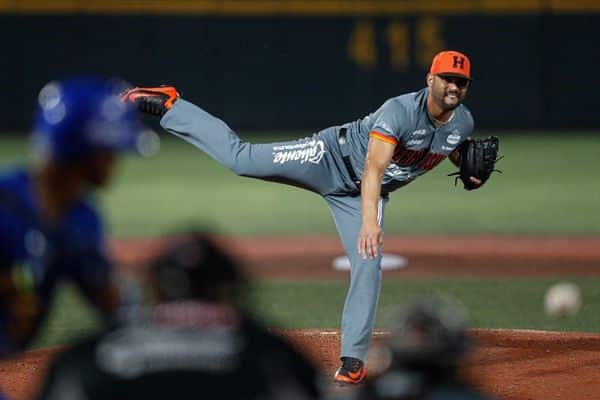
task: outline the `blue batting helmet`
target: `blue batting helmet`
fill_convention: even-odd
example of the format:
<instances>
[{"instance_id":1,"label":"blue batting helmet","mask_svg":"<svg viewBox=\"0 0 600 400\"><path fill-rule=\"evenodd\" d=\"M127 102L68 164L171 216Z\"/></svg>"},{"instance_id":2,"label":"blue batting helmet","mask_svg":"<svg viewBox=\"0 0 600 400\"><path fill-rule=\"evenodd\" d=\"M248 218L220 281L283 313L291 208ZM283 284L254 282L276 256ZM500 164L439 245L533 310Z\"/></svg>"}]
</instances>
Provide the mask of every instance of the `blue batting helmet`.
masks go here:
<instances>
[{"instance_id":1,"label":"blue batting helmet","mask_svg":"<svg viewBox=\"0 0 600 400\"><path fill-rule=\"evenodd\" d=\"M83 158L89 153L100 150L118 151L135 148L140 129L137 112L133 106L121 102L118 95L126 87L123 81L98 77L78 77L59 81L52 81L45 85L39 93L36 113L33 126L33 137L34 145L41 154L51 159L62 161L70 161Z\"/></svg>"}]
</instances>

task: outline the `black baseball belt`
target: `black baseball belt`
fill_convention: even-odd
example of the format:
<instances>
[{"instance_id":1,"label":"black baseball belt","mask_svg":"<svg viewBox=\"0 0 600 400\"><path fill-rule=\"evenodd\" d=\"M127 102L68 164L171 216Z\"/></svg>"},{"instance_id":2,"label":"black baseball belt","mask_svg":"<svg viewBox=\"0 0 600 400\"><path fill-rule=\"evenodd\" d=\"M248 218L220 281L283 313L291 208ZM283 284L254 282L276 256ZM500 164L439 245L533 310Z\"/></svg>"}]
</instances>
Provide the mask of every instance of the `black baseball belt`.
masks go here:
<instances>
[{"instance_id":1,"label":"black baseball belt","mask_svg":"<svg viewBox=\"0 0 600 400\"><path fill-rule=\"evenodd\" d=\"M338 136L338 142L339 146L342 156L343 161L347 170L348 174L352 181L356 184L360 193L361 184L361 180L357 177L351 161L350 152L350 147L347 142L347 128L343 127L339 129ZM382 184L381 190L381 194L383 198L388 198L389 193L397 188L406 184L406 182L393 181L387 184Z\"/></svg>"},{"instance_id":2,"label":"black baseball belt","mask_svg":"<svg viewBox=\"0 0 600 400\"><path fill-rule=\"evenodd\" d=\"M357 177L351 161L350 154L350 147L347 142L347 128L343 127L339 129L338 138L338 142L342 156L342 158L348 173L352 181L360 188L360 181Z\"/></svg>"}]
</instances>

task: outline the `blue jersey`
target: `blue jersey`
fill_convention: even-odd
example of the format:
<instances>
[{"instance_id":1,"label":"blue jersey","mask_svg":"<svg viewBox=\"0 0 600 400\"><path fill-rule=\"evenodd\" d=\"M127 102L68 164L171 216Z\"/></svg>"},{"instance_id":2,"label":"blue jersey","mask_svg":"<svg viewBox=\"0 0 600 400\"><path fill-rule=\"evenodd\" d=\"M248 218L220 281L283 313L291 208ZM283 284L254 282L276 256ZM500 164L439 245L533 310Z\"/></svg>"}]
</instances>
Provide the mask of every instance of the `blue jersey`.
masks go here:
<instances>
[{"instance_id":1,"label":"blue jersey","mask_svg":"<svg viewBox=\"0 0 600 400\"><path fill-rule=\"evenodd\" d=\"M58 221L50 224L40 214L39 204L30 174L24 169L17 169L0 177L0 353L23 348L30 341L45 318L57 285L61 280L68 279L77 285L88 298L93 298L92 293L98 293L109 286L110 268L105 252L102 225L98 214L91 204L83 199L77 200Z\"/></svg>"}]
</instances>

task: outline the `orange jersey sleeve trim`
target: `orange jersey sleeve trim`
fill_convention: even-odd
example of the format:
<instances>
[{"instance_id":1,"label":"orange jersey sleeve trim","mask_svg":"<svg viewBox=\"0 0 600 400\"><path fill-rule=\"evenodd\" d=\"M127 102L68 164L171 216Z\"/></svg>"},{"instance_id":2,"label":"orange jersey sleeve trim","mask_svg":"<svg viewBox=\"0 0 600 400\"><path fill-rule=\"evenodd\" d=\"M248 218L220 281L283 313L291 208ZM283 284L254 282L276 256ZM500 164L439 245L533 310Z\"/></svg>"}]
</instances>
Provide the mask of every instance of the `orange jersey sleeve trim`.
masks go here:
<instances>
[{"instance_id":1,"label":"orange jersey sleeve trim","mask_svg":"<svg viewBox=\"0 0 600 400\"><path fill-rule=\"evenodd\" d=\"M375 131L371 131L370 133L370 137L395 145L397 145L398 141L394 138Z\"/></svg>"}]
</instances>

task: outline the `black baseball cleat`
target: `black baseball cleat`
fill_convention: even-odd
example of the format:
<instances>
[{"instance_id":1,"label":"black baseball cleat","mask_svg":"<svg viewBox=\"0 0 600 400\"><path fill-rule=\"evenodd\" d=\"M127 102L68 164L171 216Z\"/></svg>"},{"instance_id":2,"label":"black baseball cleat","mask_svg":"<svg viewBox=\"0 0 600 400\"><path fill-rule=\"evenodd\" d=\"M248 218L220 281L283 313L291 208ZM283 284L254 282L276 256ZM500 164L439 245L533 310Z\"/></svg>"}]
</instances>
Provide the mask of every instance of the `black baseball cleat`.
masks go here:
<instances>
[{"instance_id":1,"label":"black baseball cleat","mask_svg":"<svg viewBox=\"0 0 600 400\"><path fill-rule=\"evenodd\" d=\"M121 102L129 102L136 105L139 110L153 115L160 116L164 115L173 105L180 96L175 87L169 86L162 86L158 87L150 87L146 88L142 87L138 87L128 90L121 94Z\"/></svg>"},{"instance_id":2,"label":"black baseball cleat","mask_svg":"<svg viewBox=\"0 0 600 400\"><path fill-rule=\"evenodd\" d=\"M341 367L336 371L334 378L334 382L340 385L355 385L361 383L365 380L367 373L366 369L363 362L359 359L350 357L342 357L341 359L342 363Z\"/></svg>"}]
</instances>

